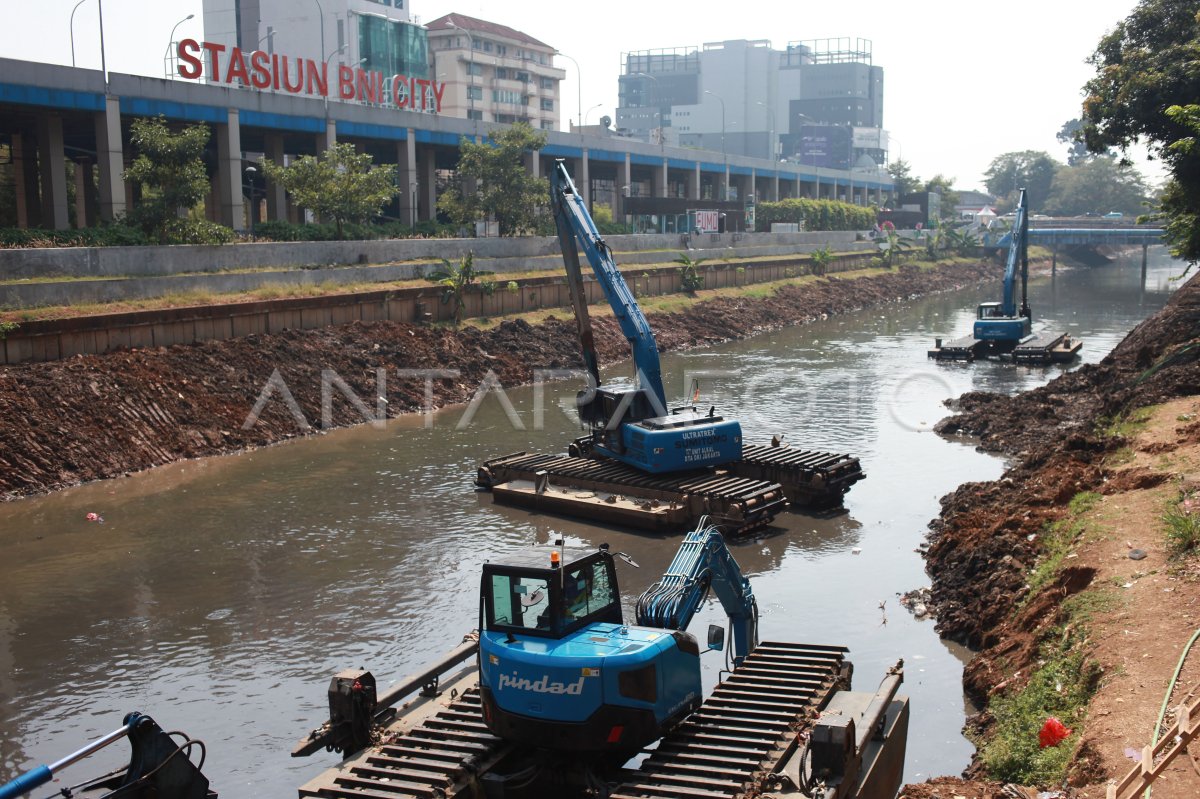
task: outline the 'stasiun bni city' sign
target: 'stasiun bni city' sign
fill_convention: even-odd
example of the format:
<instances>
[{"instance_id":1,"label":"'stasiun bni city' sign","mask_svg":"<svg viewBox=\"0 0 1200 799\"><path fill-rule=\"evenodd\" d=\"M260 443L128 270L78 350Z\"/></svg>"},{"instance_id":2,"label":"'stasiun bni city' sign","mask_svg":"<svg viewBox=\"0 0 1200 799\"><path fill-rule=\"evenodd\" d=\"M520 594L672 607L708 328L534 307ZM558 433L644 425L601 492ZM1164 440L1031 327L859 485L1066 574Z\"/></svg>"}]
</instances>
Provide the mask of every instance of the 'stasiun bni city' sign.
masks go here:
<instances>
[{"instance_id":1,"label":"'stasiun bni city' sign","mask_svg":"<svg viewBox=\"0 0 1200 799\"><path fill-rule=\"evenodd\" d=\"M329 63L257 50L249 53L220 44L184 39L177 44L178 74L187 79L205 78L211 83L237 84L256 89L282 91L290 93L393 106L399 109L440 113L445 83L398 74L385 77L383 72L366 70L341 64L336 67L336 79L331 91Z\"/></svg>"}]
</instances>

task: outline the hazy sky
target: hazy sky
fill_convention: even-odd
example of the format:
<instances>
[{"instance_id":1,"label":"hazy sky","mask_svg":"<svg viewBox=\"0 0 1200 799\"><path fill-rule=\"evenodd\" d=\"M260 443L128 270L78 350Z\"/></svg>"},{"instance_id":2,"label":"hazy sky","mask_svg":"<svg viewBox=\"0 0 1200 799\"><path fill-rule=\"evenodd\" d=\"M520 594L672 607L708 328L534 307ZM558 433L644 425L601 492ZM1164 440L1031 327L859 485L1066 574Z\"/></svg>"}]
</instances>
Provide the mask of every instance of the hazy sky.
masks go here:
<instances>
[{"instance_id":1,"label":"hazy sky","mask_svg":"<svg viewBox=\"0 0 1200 799\"><path fill-rule=\"evenodd\" d=\"M1066 150L1054 137L1064 121L1079 116L1082 84L1093 74L1086 62L1102 35L1132 10L1136 0L1009 0L1005 2L890 1L812 2L749 0L725 3L610 0L603 2L529 0L513 3L490 3L479 0L410 0L412 12L425 23L453 11L504 24L525 32L578 60L582 73L582 98L578 94L576 68L569 59L557 59L568 75L563 84L563 126L581 104L590 123L614 112L623 51L692 46L728 39L766 39L781 50L790 41L838 37L872 39L874 63L884 68L884 127L892 133L892 157L902 156L923 179L941 173L956 179L958 188L982 188L984 171L995 155L1014 150L1043 150L1064 161ZM171 27L192 12L197 16L179 26L178 36L202 37L201 0L103 0L108 69L160 77ZM4 1L4 25L0 26L0 56L70 65L69 17L77 0ZM79 66L100 67L97 0L85 0L75 15L75 54ZM1153 180L1160 179L1156 164L1142 170Z\"/></svg>"}]
</instances>

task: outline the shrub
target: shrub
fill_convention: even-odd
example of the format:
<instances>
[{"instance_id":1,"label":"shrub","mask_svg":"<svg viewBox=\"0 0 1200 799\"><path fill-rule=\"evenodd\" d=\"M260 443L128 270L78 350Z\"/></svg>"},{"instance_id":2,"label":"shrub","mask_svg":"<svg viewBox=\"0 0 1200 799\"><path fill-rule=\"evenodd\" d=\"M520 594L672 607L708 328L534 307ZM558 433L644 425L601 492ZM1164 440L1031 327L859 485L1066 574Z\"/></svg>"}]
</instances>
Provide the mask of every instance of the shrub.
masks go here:
<instances>
[{"instance_id":1,"label":"shrub","mask_svg":"<svg viewBox=\"0 0 1200 799\"><path fill-rule=\"evenodd\" d=\"M766 230L772 222L803 223L806 231L863 230L874 228L876 221L875 209L837 201L793 198L777 202L760 203L756 209L756 225L760 220Z\"/></svg>"}]
</instances>

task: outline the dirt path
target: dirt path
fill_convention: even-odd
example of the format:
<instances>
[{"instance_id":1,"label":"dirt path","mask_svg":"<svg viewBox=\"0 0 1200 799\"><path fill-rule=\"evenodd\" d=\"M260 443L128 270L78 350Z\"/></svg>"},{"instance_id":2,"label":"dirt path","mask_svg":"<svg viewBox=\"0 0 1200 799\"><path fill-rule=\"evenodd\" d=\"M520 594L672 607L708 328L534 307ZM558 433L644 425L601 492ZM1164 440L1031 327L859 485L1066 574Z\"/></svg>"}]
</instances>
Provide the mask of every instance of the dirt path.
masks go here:
<instances>
[{"instance_id":1,"label":"dirt path","mask_svg":"<svg viewBox=\"0 0 1200 799\"><path fill-rule=\"evenodd\" d=\"M0 499L8 499L135 471L181 459L233 452L305 434L322 425L322 371L331 369L355 395L374 407L376 369L388 369L386 396L389 417L421 409L424 403L424 380L400 378L396 369L457 369L458 377L433 381L434 407L468 400L490 370L505 387L531 382L535 368L561 368L579 364L573 321L560 316L535 325L517 319L489 329L435 327L385 322L251 336L243 339L73 358L63 361L0 367L0 461ZM782 287L769 297L705 295L682 311L652 315L651 321L662 351L704 346L841 313L994 279L1000 271L994 264L960 264L922 270L912 267L854 279L831 278ZM595 318L596 343L605 363L629 357L628 345L611 316ZM242 427L275 370L293 396L304 428L275 391L254 427ZM343 426L364 421L361 413L334 388L327 426Z\"/></svg>"},{"instance_id":2,"label":"dirt path","mask_svg":"<svg viewBox=\"0 0 1200 799\"><path fill-rule=\"evenodd\" d=\"M1163 311L1140 325L1103 362L1066 374L1043 387L1012 398L976 393L960 398L961 413L938 424L941 432L979 435L982 447L1017 457L1017 463L998 481L964 485L943 500L943 514L933 524L927 557L940 633L982 650L964 671L964 689L988 708L968 725L985 748L971 773L983 774L987 762L995 774L1018 745L1028 745L1027 765L1050 755L1036 745L1038 730L1046 715L1035 702L1074 708L1064 722L1077 733L1067 740L1066 775L1073 794L1103 798L1105 781L1122 777L1134 764L1131 754L1148 744L1167 685L1184 646L1200 624L1200 587L1195 550L1171 554L1166 515L1200 486L1200 283L1194 281L1181 288ZM1200 771L1184 758L1172 765L1153 793L1160 798L1200 796ZM999 796L995 783L946 780L905 788L907 797ZM1183 692L1200 680L1200 647L1188 657L1178 683ZM1200 508L1187 503L1181 514L1200 539ZM1076 706L1069 701L1074 690L1083 698Z\"/></svg>"}]
</instances>

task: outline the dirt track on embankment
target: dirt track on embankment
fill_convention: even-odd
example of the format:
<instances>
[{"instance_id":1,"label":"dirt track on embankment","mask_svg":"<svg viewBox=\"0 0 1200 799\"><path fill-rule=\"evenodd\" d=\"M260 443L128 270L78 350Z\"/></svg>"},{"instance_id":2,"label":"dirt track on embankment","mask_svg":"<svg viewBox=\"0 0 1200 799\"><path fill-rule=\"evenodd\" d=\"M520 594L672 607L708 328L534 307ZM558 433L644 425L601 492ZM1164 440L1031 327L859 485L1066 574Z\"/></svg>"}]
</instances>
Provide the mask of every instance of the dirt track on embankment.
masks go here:
<instances>
[{"instance_id":1,"label":"dirt track on embankment","mask_svg":"<svg viewBox=\"0 0 1200 799\"><path fill-rule=\"evenodd\" d=\"M573 319L554 318L536 326L517 319L485 331L469 327L459 330L391 322L359 323L315 330L294 330L234 340L76 357L63 361L0 367L0 498L9 499L128 473L182 459L229 453L305 434L276 392L252 428L241 429L274 370L278 370L309 425L321 425L321 371L332 370L373 409L376 368L387 368L388 416L421 409L424 402L424 381L398 378L394 369L459 369L459 378L434 381L434 407L467 401L490 369L505 387L531 382L534 368L561 368L580 364ZM905 266L894 272L851 279L831 278L782 287L771 297L712 297L675 313L652 315L651 320L661 351L705 346L819 318L997 278L1000 268L991 264L958 264L927 271ZM605 363L629 357L628 346L611 316L594 318L597 346ZM334 389L331 421L335 427L362 422L362 415Z\"/></svg>"},{"instance_id":2,"label":"dirt track on embankment","mask_svg":"<svg viewBox=\"0 0 1200 799\"><path fill-rule=\"evenodd\" d=\"M1095 667L1097 691L1084 715L1067 721L1081 734L1073 740L1067 781L1074 796L1101 797L1106 779L1119 779L1134 764L1127 754L1146 745L1171 672L1196 624L1200 595L1195 552L1181 556L1171 553L1163 513L1173 507L1190 507L1179 499L1200 488L1200 379L1200 280L1182 286L1162 311L1139 325L1102 362L1069 372L1041 387L1013 397L978 392L964 395L954 404L958 413L938 423L939 433L979 436L982 448L1014 457L1014 465L997 481L965 484L942 499L942 515L932 523L927 560L938 632L980 650L964 672L964 689L980 706L1022 690L1051 648L1085 628L1080 650ZM903 797L1001 797L998 784L949 779L905 788ZM1184 757L1155 789L1156 797L1194 796L1200 785ZM1103 611L1080 621L1063 607L1066 600L1087 590ZM1044 586L1030 590L1031 574L1053 556L1061 559ZM1199 656L1192 654L1179 686L1184 690L1200 677ZM992 733L993 715L987 710L967 725L986 737ZM1066 519L1072 524L1070 537L1051 545L1053 522ZM1068 508L1072 499L1090 491L1086 510ZM1059 546L1057 555L1048 555L1047 546ZM1024 733L1037 739L1037 726ZM983 775L977 763L968 773Z\"/></svg>"}]
</instances>

